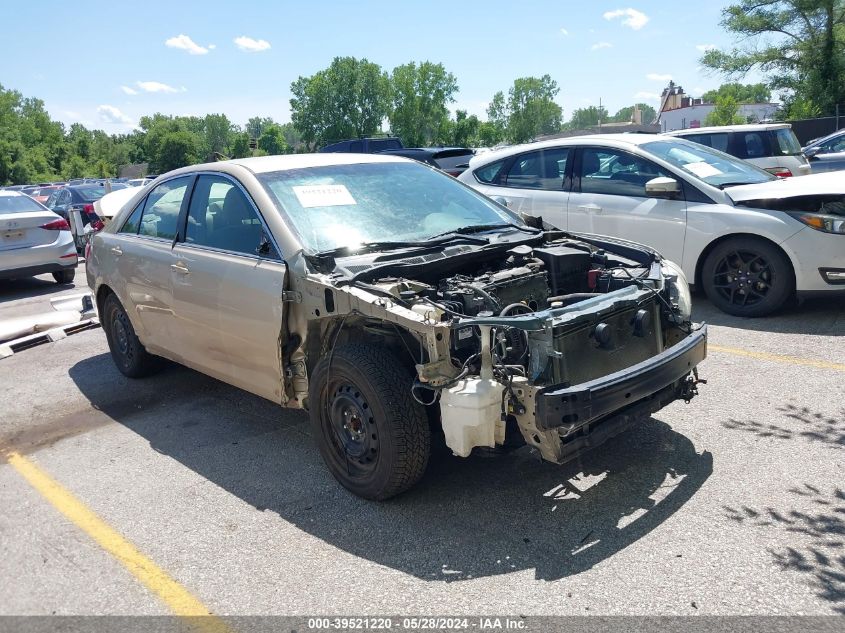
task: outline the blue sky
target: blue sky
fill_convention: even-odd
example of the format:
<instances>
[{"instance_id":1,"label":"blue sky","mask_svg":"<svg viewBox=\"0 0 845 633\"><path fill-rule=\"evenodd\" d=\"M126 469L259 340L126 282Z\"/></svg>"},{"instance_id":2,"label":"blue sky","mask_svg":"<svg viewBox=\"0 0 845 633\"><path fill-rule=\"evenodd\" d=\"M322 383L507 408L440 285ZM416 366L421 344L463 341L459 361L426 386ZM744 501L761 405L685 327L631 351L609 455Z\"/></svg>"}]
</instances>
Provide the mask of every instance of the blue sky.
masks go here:
<instances>
[{"instance_id":1,"label":"blue sky","mask_svg":"<svg viewBox=\"0 0 845 633\"><path fill-rule=\"evenodd\" d=\"M17 3L13 29L7 22L0 44L0 83L44 100L51 115L67 124L78 122L113 133L131 129L141 116L155 112L193 116L220 111L239 124L256 115L289 121L290 82L326 67L334 56L363 56L389 70L408 61L442 62L457 78L460 91L451 109L462 108L483 117L487 103L497 90L506 91L516 77L549 73L562 89L557 97L567 119L574 109L601 102L612 112L641 100L657 106L657 97L670 77L695 96L722 83L722 78L702 72L697 62L706 46L728 46L732 39L718 26L723 0L639 0L616 2L581 0L534 1L381 1L253 2L183 1L130 3L100 2L49 3L34 1Z\"/></svg>"}]
</instances>

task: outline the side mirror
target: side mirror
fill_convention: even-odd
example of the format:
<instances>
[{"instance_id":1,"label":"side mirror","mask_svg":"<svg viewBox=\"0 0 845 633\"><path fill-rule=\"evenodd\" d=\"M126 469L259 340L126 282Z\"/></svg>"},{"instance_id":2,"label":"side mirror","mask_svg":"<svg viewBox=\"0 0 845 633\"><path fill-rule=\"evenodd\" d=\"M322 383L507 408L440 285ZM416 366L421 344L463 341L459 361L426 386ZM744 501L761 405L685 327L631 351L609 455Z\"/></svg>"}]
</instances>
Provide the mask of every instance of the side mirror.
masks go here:
<instances>
[{"instance_id":1,"label":"side mirror","mask_svg":"<svg viewBox=\"0 0 845 633\"><path fill-rule=\"evenodd\" d=\"M812 158L821 153L821 147L817 146L813 147L804 148L803 153L806 158Z\"/></svg>"},{"instance_id":2,"label":"side mirror","mask_svg":"<svg viewBox=\"0 0 845 633\"><path fill-rule=\"evenodd\" d=\"M680 193L680 184L676 179L667 177L657 177L645 183L645 192L648 197L671 198Z\"/></svg>"},{"instance_id":3,"label":"side mirror","mask_svg":"<svg viewBox=\"0 0 845 633\"><path fill-rule=\"evenodd\" d=\"M509 203L508 200L503 197L499 196L493 198L494 202L496 202L501 205L505 207L509 207Z\"/></svg>"}]
</instances>

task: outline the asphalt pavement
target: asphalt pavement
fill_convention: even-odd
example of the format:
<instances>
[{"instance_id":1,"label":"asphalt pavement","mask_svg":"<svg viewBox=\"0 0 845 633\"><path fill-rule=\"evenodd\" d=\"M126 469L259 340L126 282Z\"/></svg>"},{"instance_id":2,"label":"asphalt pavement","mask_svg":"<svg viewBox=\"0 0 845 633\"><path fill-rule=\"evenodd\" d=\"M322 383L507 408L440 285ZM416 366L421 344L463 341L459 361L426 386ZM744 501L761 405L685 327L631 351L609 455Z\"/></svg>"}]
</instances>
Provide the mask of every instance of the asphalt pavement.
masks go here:
<instances>
[{"instance_id":1,"label":"asphalt pavement","mask_svg":"<svg viewBox=\"0 0 845 633\"><path fill-rule=\"evenodd\" d=\"M384 503L365 502L344 491L323 467L304 413L291 411L171 363L159 375L143 380L128 380L114 369L102 330L89 330L0 359L3 406L0 423L0 545L0 614L166 614L174 611L161 587L181 587L214 614L356 615L395 614L625 614L845 614L845 300L816 300L768 319L747 320L724 316L697 295L695 316L710 323L710 354L699 370L708 382L690 404L676 403L575 463L561 467L541 463L527 448L503 457L441 460L412 491ZM0 318L35 313L59 293L80 292L42 279L0 285ZM161 571L171 585L157 585L120 560L121 543L112 547L74 517L73 503L87 510ZM55 482L53 494L25 475L29 467Z\"/></svg>"}]
</instances>

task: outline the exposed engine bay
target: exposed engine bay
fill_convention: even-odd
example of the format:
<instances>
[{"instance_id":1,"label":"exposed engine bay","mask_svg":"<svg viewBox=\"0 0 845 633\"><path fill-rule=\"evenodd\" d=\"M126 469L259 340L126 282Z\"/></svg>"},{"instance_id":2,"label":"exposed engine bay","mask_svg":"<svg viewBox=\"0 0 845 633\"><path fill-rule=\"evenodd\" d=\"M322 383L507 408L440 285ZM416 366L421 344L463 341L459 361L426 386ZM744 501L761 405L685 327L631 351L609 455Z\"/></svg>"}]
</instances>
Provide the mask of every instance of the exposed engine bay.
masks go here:
<instances>
[{"instance_id":1,"label":"exposed engine bay","mask_svg":"<svg viewBox=\"0 0 845 633\"><path fill-rule=\"evenodd\" d=\"M532 444L546 460L563 463L596 443L599 435L611 436L677 398L690 399L696 392L695 366L705 355L706 328L690 324L690 294L682 271L647 248L618 241L549 232L496 248L455 245L421 252L350 256L328 263L335 291L325 291L327 311L343 312L338 305L345 291L355 296L349 308L408 328L384 327L378 331L398 339L414 360L418 379L408 388L418 403L439 412L447 446L457 455L468 456L474 448ZM664 355L684 341L681 363Z\"/></svg>"}]
</instances>

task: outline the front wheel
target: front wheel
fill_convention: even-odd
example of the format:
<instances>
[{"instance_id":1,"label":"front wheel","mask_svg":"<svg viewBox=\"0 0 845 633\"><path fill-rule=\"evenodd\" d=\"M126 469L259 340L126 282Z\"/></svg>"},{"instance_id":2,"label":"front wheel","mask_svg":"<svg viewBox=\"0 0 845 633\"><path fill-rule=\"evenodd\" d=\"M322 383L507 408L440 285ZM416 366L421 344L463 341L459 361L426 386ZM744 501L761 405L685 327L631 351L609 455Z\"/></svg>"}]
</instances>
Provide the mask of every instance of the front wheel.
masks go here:
<instances>
[{"instance_id":1,"label":"front wheel","mask_svg":"<svg viewBox=\"0 0 845 633\"><path fill-rule=\"evenodd\" d=\"M708 297L716 307L729 314L745 317L756 317L769 315L780 309L793 294L795 285L794 272L788 257L776 246L762 239L750 237L735 237L727 240L716 246L706 259L702 269L702 284Z\"/></svg>"},{"instance_id":2,"label":"front wheel","mask_svg":"<svg viewBox=\"0 0 845 633\"><path fill-rule=\"evenodd\" d=\"M430 451L430 432L425 409L413 399L410 393L412 375L390 352L374 346L359 344L350 344L339 347L320 361L312 374L309 390L310 416L313 432L321 454L331 474L345 487L358 496L373 500L383 500L407 490L421 478L426 468Z\"/></svg>"}]
</instances>

